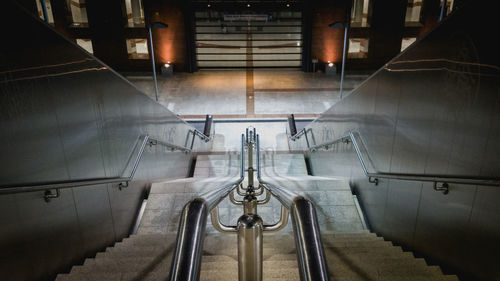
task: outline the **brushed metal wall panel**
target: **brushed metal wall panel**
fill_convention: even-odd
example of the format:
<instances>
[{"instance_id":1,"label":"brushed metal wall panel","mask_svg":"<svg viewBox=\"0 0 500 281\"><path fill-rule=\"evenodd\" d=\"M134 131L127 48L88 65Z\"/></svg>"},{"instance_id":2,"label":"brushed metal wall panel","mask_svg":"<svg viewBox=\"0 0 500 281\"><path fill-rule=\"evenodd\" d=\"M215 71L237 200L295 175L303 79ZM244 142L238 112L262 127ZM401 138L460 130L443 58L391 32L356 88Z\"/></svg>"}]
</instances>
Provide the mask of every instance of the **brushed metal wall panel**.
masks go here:
<instances>
[{"instance_id":1,"label":"brushed metal wall panel","mask_svg":"<svg viewBox=\"0 0 500 281\"><path fill-rule=\"evenodd\" d=\"M102 249L103 245L108 245L113 243L119 236L115 235L114 223L112 215L113 210L109 206L110 202L106 185L95 185L97 186L85 187L78 187L73 189L73 194L75 202L75 207L78 219L79 228L86 230L80 233L81 237L81 242L86 256L89 256Z\"/></svg>"},{"instance_id":2,"label":"brushed metal wall panel","mask_svg":"<svg viewBox=\"0 0 500 281\"><path fill-rule=\"evenodd\" d=\"M476 176L500 176L500 61L483 27L496 25L493 14L472 5L455 13L442 24L385 66L306 127L312 143L318 144L338 138L351 131L358 132L372 160L371 171ZM500 280L500 269L495 264L500 258L498 249L500 188L451 184L448 196L433 190L433 183L381 179L377 186L368 182L362 171L359 160L348 161L356 155L351 145L340 144L308 154L314 175L348 177L354 190L358 195L374 232L435 260L468 280ZM289 141L291 149L307 148L302 137L299 141Z\"/></svg>"},{"instance_id":3,"label":"brushed metal wall panel","mask_svg":"<svg viewBox=\"0 0 500 281\"><path fill-rule=\"evenodd\" d=\"M3 36L9 39L9 44L0 44L0 140L3 144L0 148L3 164L0 173L0 186L60 180L128 176L144 135L180 146L190 145L192 127L164 107L150 99L129 82L74 44L56 33L39 20L25 13L10 0L0 10L0 26ZM147 145L134 179L127 188L120 190L117 184L61 189L61 196L46 203L43 198L43 191L0 196L0 275L2 280L52 280L58 272L68 272L71 266L124 238L128 235L145 192L153 180L187 177L192 154L173 152L160 145L152 146ZM195 150L206 151L211 144L197 140L194 145Z\"/></svg>"},{"instance_id":4,"label":"brushed metal wall panel","mask_svg":"<svg viewBox=\"0 0 500 281\"><path fill-rule=\"evenodd\" d=\"M453 185L452 191L446 196L433 190L432 183L424 183L422 191L421 202L415 231L416 247L427 253L432 253L431 257L437 260L449 260L456 263L462 257L466 256L469 251L468 247L460 246L464 243L468 243L468 224L471 218L474 198L477 192L477 188L463 185ZM436 236L436 233L449 233L445 235ZM447 220L451 220L447 223L443 223Z\"/></svg>"}]
</instances>

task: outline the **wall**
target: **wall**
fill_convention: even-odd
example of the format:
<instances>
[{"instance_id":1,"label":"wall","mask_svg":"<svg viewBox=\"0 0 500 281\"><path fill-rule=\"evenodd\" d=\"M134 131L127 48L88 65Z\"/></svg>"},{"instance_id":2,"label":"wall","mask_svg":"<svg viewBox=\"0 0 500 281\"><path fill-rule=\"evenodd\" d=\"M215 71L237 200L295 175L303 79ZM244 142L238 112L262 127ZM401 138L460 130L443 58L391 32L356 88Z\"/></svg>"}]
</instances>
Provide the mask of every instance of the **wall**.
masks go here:
<instances>
[{"instance_id":1,"label":"wall","mask_svg":"<svg viewBox=\"0 0 500 281\"><path fill-rule=\"evenodd\" d=\"M44 23L22 11L17 5L7 0L0 12L1 31L10 44L0 44L0 153L3 165L0 172L0 275L2 280L52 280L57 272L69 271L70 267L128 235L140 203L151 181L167 178L182 178L188 175L191 155L181 152L173 152L161 145L147 146L135 177L128 188L119 191L117 184L109 184L63 189L60 196L47 204L43 199L43 191L12 194L5 194L6 188L44 182L128 176L142 136L149 135L153 138L182 146L190 142L189 131L193 129L165 108L153 101L107 66L87 54L77 46L50 29ZM197 139L194 146L202 152L210 146Z\"/></svg>"},{"instance_id":2,"label":"wall","mask_svg":"<svg viewBox=\"0 0 500 281\"><path fill-rule=\"evenodd\" d=\"M73 41L78 38L91 39L94 51L94 55L116 70L122 72L151 72L151 59L130 59L127 52L126 39L148 39L148 32L146 27L127 27L123 0L97 1L87 1L85 5L89 22L88 26L72 26L68 16L68 8L65 0L51 0L51 4L55 23L54 28ZM155 50L155 58L157 66L171 61L177 71L189 71L186 46L187 48L185 21L185 15L189 15L189 1L170 0L166 1L154 0L144 0L146 22L162 21L170 26L166 29L153 29L153 35ZM14 0L21 3L31 0Z\"/></svg>"},{"instance_id":3,"label":"wall","mask_svg":"<svg viewBox=\"0 0 500 281\"><path fill-rule=\"evenodd\" d=\"M500 172L500 86L498 82L500 63L495 46L491 42L487 27L496 26L495 15L496 5L486 10L472 5L458 11L425 37L386 65L346 97L305 128L312 130L307 134L311 145L332 141L352 131L358 131L373 163L371 169L382 172L498 177ZM338 144L309 154L313 175L349 177L354 191L358 194L371 226L376 233L421 254L455 273L460 273L464 280L500 280L498 237L500 233L500 190L498 186L482 186L451 184L448 196L433 190L432 183L381 179L378 186L369 183L362 170L351 144ZM295 142L289 141L292 149L305 148L305 138Z\"/></svg>"},{"instance_id":4,"label":"wall","mask_svg":"<svg viewBox=\"0 0 500 281\"><path fill-rule=\"evenodd\" d=\"M157 20L169 24L168 28L154 30L153 34L155 50L155 58L158 64L166 63L169 61L174 64L175 70L180 71L188 71L188 63L186 46L186 36L185 17L182 5L182 1L174 0L167 1L160 1L152 2L152 16L153 21Z\"/></svg>"},{"instance_id":5,"label":"wall","mask_svg":"<svg viewBox=\"0 0 500 281\"><path fill-rule=\"evenodd\" d=\"M312 13L312 26L311 57L318 59L322 63L329 61L337 63L341 63L342 59L342 53L344 34L344 30L329 28L328 25L334 22L346 20L346 10L347 4L342 2L348 2L346 1L316 1Z\"/></svg>"},{"instance_id":6,"label":"wall","mask_svg":"<svg viewBox=\"0 0 500 281\"><path fill-rule=\"evenodd\" d=\"M400 53L401 47L401 41L403 37L421 37L436 25L440 9L439 0L425 0L423 4L420 24L405 27L406 1L393 0L389 1L370 1L369 26L350 26L348 33L348 38L369 38L367 58L347 58L346 70L368 70L377 69ZM350 11L351 1L337 0L335 1L312 1L310 4L313 10L312 17L312 35L311 54L312 58L317 58L323 67L329 61L335 63L339 72L342 61L342 54L344 35L344 30L340 28L333 29L328 27L329 23L342 22L350 19Z\"/></svg>"}]
</instances>

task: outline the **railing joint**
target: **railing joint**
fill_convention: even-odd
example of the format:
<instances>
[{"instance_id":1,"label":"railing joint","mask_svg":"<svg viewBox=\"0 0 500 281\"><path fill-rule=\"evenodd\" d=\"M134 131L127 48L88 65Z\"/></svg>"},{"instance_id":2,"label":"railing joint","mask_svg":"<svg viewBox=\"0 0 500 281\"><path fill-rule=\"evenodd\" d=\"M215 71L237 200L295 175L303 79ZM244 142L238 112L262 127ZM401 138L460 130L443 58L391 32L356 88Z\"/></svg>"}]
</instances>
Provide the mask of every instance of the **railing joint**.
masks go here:
<instances>
[{"instance_id":1,"label":"railing joint","mask_svg":"<svg viewBox=\"0 0 500 281\"><path fill-rule=\"evenodd\" d=\"M49 203L52 200L50 199L54 199L60 197L60 192L58 188L56 188L55 190L56 194L52 193L52 190L45 190L44 194L44 198L45 202Z\"/></svg>"},{"instance_id":2,"label":"railing joint","mask_svg":"<svg viewBox=\"0 0 500 281\"><path fill-rule=\"evenodd\" d=\"M368 177L368 181L371 183L375 184L377 187L379 183L379 179L375 177L370 177L372 176Z\"/></svg>"},{"instance_id":3,"label":"railing joint","mask_svg":"<svg viewBox=\"0 0 500 281\"><path fill-rule=\"evenodd\" d=\"M434 181L434 190L439 191L440 191L445 195L447 195L449 192L449 184L445 182L443 182L439 187L438 183L440 183L436 181L435 183Z\"/></svg>"},{"instance_id":4,"label":"railing joint","mask_svg":"<svg viewBox=\"0 0 500 281\"><path fill-rule=\"evenodd\" d=\"M121 189L126 188L129 186L129 181L124 181L126 182L122 182L118 184L118 186L119 190L123 190Z\"/></svg>"}]
</instances>

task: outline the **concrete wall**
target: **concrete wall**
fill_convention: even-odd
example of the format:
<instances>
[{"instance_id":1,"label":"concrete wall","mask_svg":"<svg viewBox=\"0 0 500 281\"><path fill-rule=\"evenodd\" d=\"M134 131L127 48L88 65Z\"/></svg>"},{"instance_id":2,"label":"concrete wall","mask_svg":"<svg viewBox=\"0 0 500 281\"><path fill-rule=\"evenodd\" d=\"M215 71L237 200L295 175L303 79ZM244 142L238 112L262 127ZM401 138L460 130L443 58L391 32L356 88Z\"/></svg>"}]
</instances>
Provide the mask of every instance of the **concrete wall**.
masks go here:
<instances>
[{"instance_id":1,"label":"concrete wall","mask_svg":"<svg viewBox=\"0 0 500 281\"><path fill-rule=\"evenodd\" d=\"M498 177L500 173L500 86L498 79L500 72L500 60L485 27L497 25L494 14L495 6L487 10L469 6L458 11L415 45L386 65L346 97L305 128L312 130L307 134L311 145L332 141L352 131L359 133L372 163L368 168L382 172ZM339 144L309 154L314 175L349 177L354 191L358 193L372 229L380 235L419 253L453 272L462 274L463 280L500 280L498 264L500 249L498 238L500 231L500 187L450 184L450 193L446 195L433 190L433 183L381 179L377 186L368 182L351 144ZM289 144L295 149L305 147L305 137Z\"/></svg>"},{"instance_id":2,"label":"concrete wall","mask_svg":"<svg viewBox=\"0 0 500 281\"><path fill-rule=\"evenodd\" d=\"M156 139L182 146L191 141L189 130L193 129L165 108L152 100L108 67L89 55L8 1L0 11L0 29L9 43L0 45L0 153L2 161L0 172L0 274L2 280L52 280L57 272L69 271L70 267L128 235L145 192L151 181L166 178L182 178L188 175L191 155L181 152L173 152L161 145L147 146L135 177L128 188L119 191L118 183L61 189L61 196L46 203L43 197L44 191L12 194L6 194L7 188L45 182L128 176L137 153L141 136L148 135ZM202 151L208 147L197 139L194 146Z\"/></svg>"}]
</instances>

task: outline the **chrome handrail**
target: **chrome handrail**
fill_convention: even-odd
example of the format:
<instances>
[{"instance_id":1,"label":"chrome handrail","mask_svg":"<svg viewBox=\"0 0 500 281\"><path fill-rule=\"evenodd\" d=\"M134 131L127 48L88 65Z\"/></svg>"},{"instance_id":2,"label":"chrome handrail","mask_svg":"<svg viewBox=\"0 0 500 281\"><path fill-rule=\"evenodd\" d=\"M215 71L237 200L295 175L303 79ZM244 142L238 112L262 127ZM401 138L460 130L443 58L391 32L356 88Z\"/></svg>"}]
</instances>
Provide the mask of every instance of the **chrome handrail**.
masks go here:
<instances>
[{"instance_id":1,"label":"chrome handrail","mask_svg":"<svg viewBox=\"0 0 500 281\"><path fill-rule=\"evenodd\" d=\"M149 144L151 145L155 145L159 144L170 148L173 150L178 150L184 152L191 152L193 148L189 148L177 145L167 142L154 139L150 139Z\"/></svg>"},{"instance_id":2,"label":"chrome handrail","mask_svg":"<svg viewBox=\"0 0 500 281\"><path fill-rule=\"evenodd\" d=\"M299 139L303 136L305 137L307 147L310 149L310 144L309 139L307 133L310 132L311 132L311 137L313 138L313 142L315 142L315 141L312 129L310 127L309 129L303 128L297 134L293 135L289 135L288 137L291 141L295 141Z\"/></svg>"},{"instance_id":3,"label":"chrome handrail","mask_svg":"<svg viewBox=\"0 0 500 281\"><path fill-rule=\"evenodd\" d=\"M313 203L308 199L280 186L264 181L261 176L260 153L260 142L259 135L257 135L256 149L257 155L257 176L259 183L263 185L272 195L278 199L285 208L289 210L291 216L296 245L300 277L301 281L330 281L329 274L319 228L315 207Z\"/></svg>"},{"instance_id":4,"label":"chrome handrail","mask_svg":"<svg viewBox=\"0 0 500 281\"><path fill-rule=\"evenodd\" d=\"M207 136L203 133L197 130L198 129L192 129L194 130L189 130L186 138L186 142L185 144L186 146L189 139L189 135L192 134L192 136L193 136L191 140L190 149L192 150L194 146L195 138L196 136L206 143L212 140L213 136Z\"/></svg>"},{"instance_id":5,"label":"chrome handrail","mask_svg":"<svg viewBox=\"0 0 500 281\"><path fill-rule=\"evenodd\" d=\"M56 189L56 190L61 189L85 186L97 185L101 184L120 183L119 188L128 187L129 182L133 180L134 177L139 164L142 158L145 148L147 144L152 145L160 144L171 148L174 150L179 150L185 152L191 151L190 149L165 142L150 138L149 135L144 135L139 138L144 138L140 144L138 153L133 163L132 170L128 176L94 178L69 180L51 181L35 183L26 183L10 185L0 186L0 194L8 194L40 191ZM45 198L57 198L49 194ZM127 165L124 167L128 167L128 163Z\"/></svg>"},{"instance_id":6,"label":"chrome handrail","mask_svg":"<svg viewBox=\"0 0 500 281\"><path fill-rule=\"evenodd\" d=\"M381 172L380 171L370 172L367 167L366 162L360 147L362 146L365 151L369 151L361 140L361 146L354 135L358 132L349 132L349 134L330 142L312 147L309 150L314 151L322 147L326 147L339 142L343 142L345 143L351 141L357 156L361 164L364 173L372 184L378 185L379 181L379 178L416 181L433 182L435 190L441 191L446 194L449 192L449 183L472 185L500 186L500 178L496 177L461 175L426 174L410 173L403 173ZM370 166L374 167L368 154ZM439 182L443 185L438 186Z\"/></svg>"},{"instance_id":7,"label":"chrome handrail","mask_svg":"<svg viewBox=\"0 0 500 281\"><path fill-rule=\"evenodd\" d=\"M170 273L169 280L174 281L195 281L199 280L199 276L201 265L202 252L207 218L210 212L235 188L244 180L244 135L242 135L241 146L241 157L240 178L237 180L198 197L187 203L183 209L180 221L177 238L176 247L173 257Z\"/></svg>"}]
</instances>

